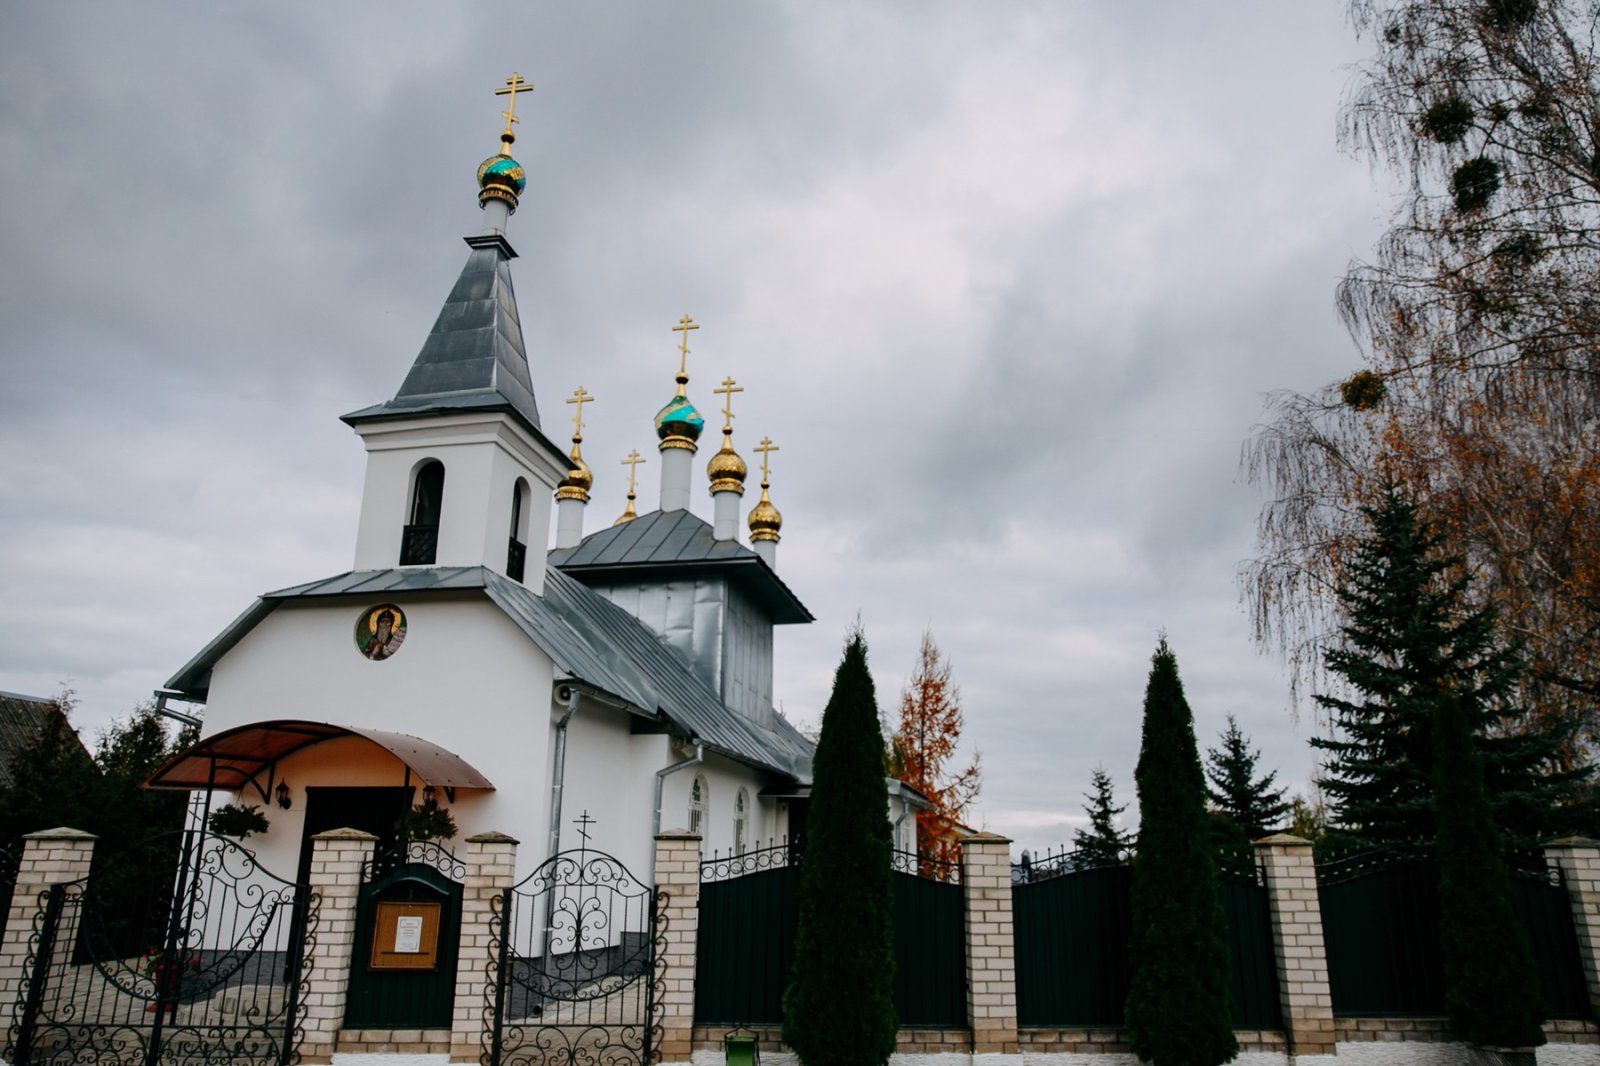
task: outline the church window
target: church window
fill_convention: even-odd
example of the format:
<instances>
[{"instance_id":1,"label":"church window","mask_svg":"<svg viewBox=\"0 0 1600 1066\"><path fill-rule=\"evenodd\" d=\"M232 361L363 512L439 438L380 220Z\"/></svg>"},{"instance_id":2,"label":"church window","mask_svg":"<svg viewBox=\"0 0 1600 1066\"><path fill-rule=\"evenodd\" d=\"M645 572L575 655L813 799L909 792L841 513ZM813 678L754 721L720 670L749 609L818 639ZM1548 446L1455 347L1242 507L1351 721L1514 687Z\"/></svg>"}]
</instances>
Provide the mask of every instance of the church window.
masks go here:
<instances>
[{"instance_id":1,"label":"church window","mask_svg":"<svg viewBox=\"0 0 1600 1066\"><path fill-rule=\"evenodd\" d=\"M418 467L414 476L409 521L403 531L400 565L432 565L436 559L445 472L443 464L436 460L428 460Z\"/></svg>"},{"instance_id":2,"label":"church window","mask_svg":"<svg viewBox=\"0 0 1600 1066\"><path fill-rule=\"evenodd\" d=\"M518 478L513 488L507 564L506 570L507 576L519 582L524 580L528 536L527 532L530 490L526 479Z\"/></svg>"},{"instance_id":3,"label":"church window","mask_svg":"<svg viewBox=\"0 0 1600 1066\"><path fill-rule=\"evenodd\" d=\"M692 783L689 810L689 832L694 833L701 833L706 820L708 805L708 787L703 775L696 775Z\"/></svg>"},{"instance_id":4,"label":"church window","mask_svg":"<svg viewBox=\"0 0 1600 1066\"><path fill-rule=\"evenodd\" d=\"M734 831L734 854L743 855L747 849L749 816L749 799L747 789L741 788L737 794L735 810Z\"/></svg>"}]
</instances>

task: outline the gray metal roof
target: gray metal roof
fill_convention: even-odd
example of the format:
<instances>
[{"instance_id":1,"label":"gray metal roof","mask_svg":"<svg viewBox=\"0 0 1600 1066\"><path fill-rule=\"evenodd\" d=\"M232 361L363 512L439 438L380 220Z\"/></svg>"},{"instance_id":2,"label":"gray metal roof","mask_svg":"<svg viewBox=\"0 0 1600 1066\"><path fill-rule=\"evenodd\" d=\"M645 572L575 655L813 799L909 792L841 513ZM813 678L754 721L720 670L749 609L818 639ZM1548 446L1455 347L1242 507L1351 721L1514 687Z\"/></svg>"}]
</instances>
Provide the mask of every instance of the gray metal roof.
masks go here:
<instances>
[{"instance_id":1,"label":"gray metal roof","mask_svg":"<svg viewBox=\"0 0 1600 1066\"><path fill-rule=\"evenodd\" d=\"M503 236L467 237L472 250L427 339L393 400L341 416L348 423L412 417L422 414L488 409L509 411L535 431L541 430L508 262L516 254Z\"/></svg>"},{"instance_id":2,"label":"gray metal roof","mask_svg":"<svg viewBox=\"0 0 1600 1066\"><path fill-rule=\"evenodd\" d=\"M549 564L590 583L608 583L612 578L656 576L673 573L718 572L731 576L770 611L774 624L809 622L815 619L794 593L756 553L735 540L716 540L712 526L687 510L657 511L642 515L632 521L591 534L574 547L548 552Z\"/></svg>"},{"instance_id":3,"label":"gray metal roof","mask_svg":"<svg viewBox=\"0 0 1600 1066\"><path fill-rule=\"evenodd\" d=\"M209 685L210 667L280 603L290 599L480 589L552 658L559 673L608 694L648 717L663 717L710 749L745 763L804 782L810 779L811 745L783 718L775 714L772 728L761 728L728 708L677 652L638 620L574 578L552 568L547 569L543 596L485 567L460 567L351 572L266 594L169 680L168 688L201 696Z\"/></svg>"}]
</instances>

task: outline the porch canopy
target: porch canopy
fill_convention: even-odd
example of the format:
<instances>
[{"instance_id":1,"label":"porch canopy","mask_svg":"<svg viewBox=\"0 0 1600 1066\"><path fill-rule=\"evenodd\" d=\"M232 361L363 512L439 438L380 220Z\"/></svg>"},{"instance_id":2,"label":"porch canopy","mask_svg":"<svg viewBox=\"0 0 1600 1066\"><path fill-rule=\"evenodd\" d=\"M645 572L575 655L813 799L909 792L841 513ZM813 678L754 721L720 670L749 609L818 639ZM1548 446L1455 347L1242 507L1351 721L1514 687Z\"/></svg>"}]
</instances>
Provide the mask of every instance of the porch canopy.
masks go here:
<instances>
[{"instance_id":1,"label":"porch canopy","mask_svg":"<svg viewBox=\"0 0 1600 1066\"><path fill-rule=\"evenodd\" d=\"M302 720L277 720L244 725L207 737L172 757L149 777L143 786L152 789L241 791L251 786L266 800L273 786L277 762L297 752L325 741L352 736L362 738L392 754L407 767L408 777L425 786L437 786L452 794L457 789L495 790L491 782L458 755L421 738L405 734Z\"/></svg>"}]
</instances>

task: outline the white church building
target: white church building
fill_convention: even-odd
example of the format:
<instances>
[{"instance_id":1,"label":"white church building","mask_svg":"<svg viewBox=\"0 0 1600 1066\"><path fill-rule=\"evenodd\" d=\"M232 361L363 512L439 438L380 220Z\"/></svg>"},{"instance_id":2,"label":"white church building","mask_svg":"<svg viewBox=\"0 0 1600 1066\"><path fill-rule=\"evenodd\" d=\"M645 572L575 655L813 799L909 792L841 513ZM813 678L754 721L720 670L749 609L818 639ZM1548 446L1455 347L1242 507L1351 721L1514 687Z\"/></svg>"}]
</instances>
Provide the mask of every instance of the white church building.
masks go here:
<instances>
[{"instance_id":1,"label":"white church building","mask_svg":"<svg viewBox=\"0 0 1600 1066\"><path fill-rule=\"evenodd\" d=\"M702 833L704 852L740 852L770 838L802 837L813 747L773 706L773 627L813 621L775 567L781 520L769 497L765 440L761 497L746 519L752 547L741 543L739 513L748 468L732 447L731 407L724 406L723 444L705 469L714 512L711 523L691 511L703 418L686 396L689 317L679 322L677 392L655 417L661 464L659 509L635 515L633 486L623 518L583 535L591 474L581 455L583 389L567 401L577 409L570 450L552 442L541 416L513 289L507 225L526 180L514 158L509 114L501 151L478 168L483 225L427 339L392 398L343 416L366 448L367 463L352 570L264 594L169 680L169 695L204 705L202 738L151 777L150 787L203 791L211 804L259 805L271 827L247 842L266 868L303 880L313 834L345 826L392 838L397 818L427 797L450 812L461 838L494 830L518 838L518 877L585 835L647 879L654 835L662 829L687 828ZM911 847L913 826L895 790L900 846ZM548 542L553 499L558 513L555 547ZM737 389L730 378L717 392L730 404Z\"/></svg>"}]
</instances>

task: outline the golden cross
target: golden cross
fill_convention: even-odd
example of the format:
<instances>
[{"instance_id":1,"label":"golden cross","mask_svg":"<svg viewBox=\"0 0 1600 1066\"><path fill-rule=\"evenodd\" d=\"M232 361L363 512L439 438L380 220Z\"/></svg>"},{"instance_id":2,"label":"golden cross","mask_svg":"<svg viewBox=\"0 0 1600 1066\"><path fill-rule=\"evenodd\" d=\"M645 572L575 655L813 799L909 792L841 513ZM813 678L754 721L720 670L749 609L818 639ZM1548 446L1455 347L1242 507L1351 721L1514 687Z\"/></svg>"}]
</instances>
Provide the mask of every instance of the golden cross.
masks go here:
<instances>
[{"instance_id":1,"label":"golden cross","mask_svg":"<svg viewBox=\"0 0 1600 1066\"><path fill-rule=\"evenodd\" d=\"M505 87L494 89L494 95L509 95L508 108L500 114L507 120L505 134L512 135L512 125L520 120L515 117L515 97L518 92L533 91L534 85L524 82L519 73L515 72L506 81Z\"/></svg>"},{"instance_id":2,"label":"golden cross","mask_svg":"<svg viewBox=\"0 0 1600 1066\"><path fill-rule=\"evenodd\" d=\"M685 314L676 326L672 327L673 332L680 332L682 336L680 346L680 369L678 375L681 384L686 382L686 357L689 352L688 341L689 331L699 329L699 325L693 323L691 317Z\"/></svg>"},{"instance_id":3,"label":"golden cross","mask_svg":"<svg viewBox=\"0 0 1600 1066\"><path fill-rule=\"evenodd\" d=\"M572 397L568 398L565 402L576 406L574 418L574 441L581 439L583 425L581 412L584 403L593 402L594 398L590 393L589 395L581 384L576 389Z\"/></svg>"},{"instance_id":4,"label":"golden cross","mask_svg":"<svg viewBox=\"0 0 1600 1066\"><path fill-rule=\"evenodd\" d=\"M636 478L636 465L647 462L647 460L639 456L639 452L635 449L630 451L628 457L621 461L621 465L626 465L630 466L629 483L629 497L633 496L635 492Z\"/></svg>"},{"instance_id":5,"label":"golden cross","mask_svg":"<svg viewBox=\"0 0 1600 1066\"><path fill-rule=\"evenodd\" d=\"M721 388L716 388L712 390L714 394L726 396L723 411L725 418L724 430L731 430L731 421L734 416L731 410L731 402L732 394L746 391L741 387L737 387L734 379L728 377L723 380Z\"/></svg>"},{"instance_id":6,"label":"golden cross","mask_svg":"<svg viewBox=\"0 0 1600 1066\"><path fill-rule=\"evenodd\" d=\"M769 466L768 453L780 450L780 448L772 443L768 437L764 437L759 445L753 450L762 454L762 472L763 486L769 479Z\"/></svg>"}]
</instances>

